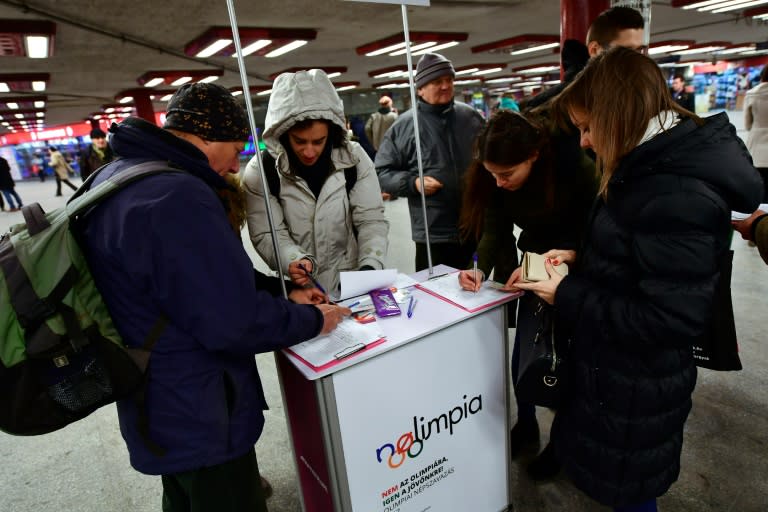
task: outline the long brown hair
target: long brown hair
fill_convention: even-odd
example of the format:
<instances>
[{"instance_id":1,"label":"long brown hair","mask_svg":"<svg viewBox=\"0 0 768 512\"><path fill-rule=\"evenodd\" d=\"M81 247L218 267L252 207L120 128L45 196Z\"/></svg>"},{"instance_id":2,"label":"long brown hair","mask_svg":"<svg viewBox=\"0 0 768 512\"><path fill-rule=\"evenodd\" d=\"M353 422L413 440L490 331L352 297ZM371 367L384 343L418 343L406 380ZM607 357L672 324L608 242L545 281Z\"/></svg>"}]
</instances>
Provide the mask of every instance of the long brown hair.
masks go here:
<instances>
[{"instance_id":1,"label":"long brown hair","mask_svg":"<svg viewBox=\"0 0 768 512\"><path fill-rule=\"evenodd\" d=\"M621 47L616 47L593 58L568 87L555 99L553 108L564 127L571 112L578 109L588 116L590 133L597 152L597 168L601 175L599 194L606 199L608 184L621 159L640 143L651 119L660 118L663 112L672 111L683 117L693 118L697 123L703 123L695 114L679 106L673 99L661 70L653 60L635 51Z\"/></svg>"},{"instance_id":2,"label":"long brown hair","mask_svg":"<svg viewBox=\"0 0 768 512\"><path fill-rule=\"evenodd\" d=\"M479 239L483 229L483 219L493 191L496 187L495 180L482 163L489 162L498 165L511 167L530 159L536 152L540 153L530 173L543 166L550 166L549 150L543 150L548 143L548 133L537 120L512 111L500 110L494 114L478 135L474 144L473 159L465 175L465 184L462 207L459 222L459 229L464 238L474 237Z\"/></svg>"}]
</instances>

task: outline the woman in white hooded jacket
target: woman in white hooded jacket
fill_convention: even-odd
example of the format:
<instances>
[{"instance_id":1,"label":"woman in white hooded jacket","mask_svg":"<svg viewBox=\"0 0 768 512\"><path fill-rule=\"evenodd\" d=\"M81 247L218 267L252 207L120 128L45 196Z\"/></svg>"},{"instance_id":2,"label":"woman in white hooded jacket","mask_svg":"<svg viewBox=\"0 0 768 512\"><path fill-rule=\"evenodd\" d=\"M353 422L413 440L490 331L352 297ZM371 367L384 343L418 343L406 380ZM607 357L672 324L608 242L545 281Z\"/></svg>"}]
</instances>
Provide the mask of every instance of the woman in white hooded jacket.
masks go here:
<instances>
[{"instance_id":1,"label":"woman in white hooded jacket","mask_svg":"<svg viewBox=\"0 0 768 512\"><path fill-rule=\"evenodd\" d=\"M339 271L376 270L384 268L388 242L388 223L385 219L379 184L373 163L359 144L348 140L342 102L325 72L315 69L295 73L282 73L274 82L265 122L264 140L268 154L263 159L266 173L277 173L277 180L268 180L269 185L278 184L276 192L271 186L269 199L276 229L283 271L298 285L310 284L308 273L329 292L339 289ZM251 240L257 252L273 270L278 269L268 222L263 187L257 164L252 158L245 171L244 183L247 205L247 221ZM346 177L350 176L350 168L356 177L353 187L348 189Z\"/></svg>"},{"instance_id":2,"label":"woman in white hooded jacket","mask_svg":"<svg viewBox=\"0 0 768 512\"><path fill-rule=\"evenodd\" d=\"M766 65L761 72L759 84L748 91L745 98L744 110L745 127L748 132L747 146L753 159L753 163L760 173L764 181L765 191L763 202L768 202L768 65Z\"/></svg>"}]
</instances>

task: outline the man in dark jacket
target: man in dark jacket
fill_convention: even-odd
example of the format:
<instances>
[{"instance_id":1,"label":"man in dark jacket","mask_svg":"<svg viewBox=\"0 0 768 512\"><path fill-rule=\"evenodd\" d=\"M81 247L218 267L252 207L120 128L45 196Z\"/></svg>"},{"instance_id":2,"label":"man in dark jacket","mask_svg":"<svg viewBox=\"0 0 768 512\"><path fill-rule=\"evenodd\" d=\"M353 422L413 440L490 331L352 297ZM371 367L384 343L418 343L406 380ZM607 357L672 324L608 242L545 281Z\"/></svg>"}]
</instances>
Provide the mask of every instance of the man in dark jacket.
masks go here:
<instances>
[{"instance_id":1,"label":"man in dark jacket","mask_svg":"<svg viewBox=\"0 0 768 512\"><path fill-rule=\"evenodd\" d=\"M90 132L90 136L92 143L80 156L79 160L80 176L84 182L89 175L102 166L112 161L113 157L112 150L107 141L105 133L100 129L96 128Z\"/></svg>"},{"instance_id":2,"label":"man in dark jacket","mask_svg":"<svg viewBox=\"0 0 768 512\"><path fill-rule=\"evenodd\" d=\"M695 112L695 100L693 95L685 90L685 78L680 74L675 74L672 81L671 93L674 100L682 107L692 112Z\"/></svg>"},{"instance_id":3,"label":"man in dark jacket","mask_svg":"<svg viewBox=\"0 0 768 512\"><path fill-rule=\"evenodd\" d=\"M450 61L438 54L427 53L418 62L415 80L419 98L417 106L427 212L433 266L441 263L457 268L465 268L475 248L475 241L460 241L458 228L458 218L461 201L463 176L471 160L474 140L484 122L479 113L467 105L454 101L454 69ZM413 239L416 244L416 271L428 267L426 232L421 204L421 181L419 177L412 108L401 115L386 133L377 153L375 163L382 191L399 197L404 196L408 198Z\"/></svg>"},{"instance_id":4,"label":"man in dark jacket","mask_svg":"<svg viewBox=\"0 0 768 512\"><path fill-rule=\"evenodd\" d=\"M0 190L8 203L10 212L17 211L23 206L22 201L15 189L15 184L13 179L8 161L4 158L0 156ZM0 197L0 207L4 210L4 205L2 200Z\"/></svg>"},{"instance_id":5,"label":"man in dark jacket","mask_svg":"<svg viewBox=\"0 0 768 512\"><path fill-rule=\"evenodd\" d=\"M232 512L266 510L254 449L264 424L263 410L267 408L253 354L281 349L331 330L349 310L330 305L299 305L270 295L264 288L268 278L255 274L239 237L227 219L229 205L217 194L228 186L223 176L239 171L239 156L249 135L246 113L227 90L214 84L185 84L170 99L164 129L134 117L110 128L112 146L120 157L96 176L95 185L142 162L156 161L178 171L151 175L131 184L89 212L83 231L84 249L94 277L120 334L129 346L139 346L161 318L167 322L152 351L143 412L132 399L117 402L121 430L134 468L145 474L162 475L164 511L213 510ZM315 301L319 294L299 290L291 294L292 300Z\"/></svg>"}]
</instances>

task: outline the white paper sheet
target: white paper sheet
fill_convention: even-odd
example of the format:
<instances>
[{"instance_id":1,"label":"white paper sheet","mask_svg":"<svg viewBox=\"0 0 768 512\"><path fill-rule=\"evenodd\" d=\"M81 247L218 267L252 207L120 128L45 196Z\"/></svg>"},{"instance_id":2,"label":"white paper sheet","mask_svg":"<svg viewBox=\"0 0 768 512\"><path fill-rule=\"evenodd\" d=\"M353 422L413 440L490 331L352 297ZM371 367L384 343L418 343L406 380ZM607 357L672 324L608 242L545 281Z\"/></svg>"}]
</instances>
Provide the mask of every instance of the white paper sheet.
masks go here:
<instances>
[{"instance_id":1,"label":"white paper sheet","mask_svg":"<svg viewBox=\"0 0 768 512\"><path fill-rule=\"evenodd\" d=\"M497 303L506 299L522 295L523 292L514 293L506 292L496 289L486 280L478 292L474 292L461 289L458 279L458 273L455 272L419 283L418 287L443 298L470 312L474 312Z\"/></svg>"},{"instance_id":2,"label":"white paper sheet","mask_svg":"<svg viewBox=\"0 0 768 512\"><path fill-rule=\"evenodd\" d=\"M383 334L377 322L362 324L350 318L346 318L329 335L322 335L290 347L290 350L313 366L318 367L347 356L382 338Z\"/></svg>"},{"instance_id":3,"label":"white paper sheet","mask_svg":"<svg viewBox=\"0 0 768 512\"><path fill-rule=\"evenodd\" d=\"M385 269L383 270L340 272L340 290L338 300L354 297L368 292L372 290L390 287L396 280L399 272L395 269Z\"/></svg>"}]
</instances>

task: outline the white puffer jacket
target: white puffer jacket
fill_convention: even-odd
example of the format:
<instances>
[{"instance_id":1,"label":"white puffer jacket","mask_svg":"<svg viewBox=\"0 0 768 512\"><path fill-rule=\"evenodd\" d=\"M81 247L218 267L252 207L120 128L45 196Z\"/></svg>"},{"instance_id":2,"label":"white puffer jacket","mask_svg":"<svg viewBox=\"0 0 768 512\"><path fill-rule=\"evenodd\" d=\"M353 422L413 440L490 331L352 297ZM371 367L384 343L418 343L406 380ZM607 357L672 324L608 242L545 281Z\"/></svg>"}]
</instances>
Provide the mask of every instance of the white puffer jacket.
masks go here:
<instances>
[{"instance_id":1,"label":"white puffer jacket","mask_svg":"<svg viewBox=\"0 0 768 512\"><path fill-rule=\"evenodd\" d=\"M745 128L749 131L747 142L747 146L752 156L754 166L761 168L768 168L768 82L762 82L747 92L745 99L744 109L745 115Z\"/></svg>"},{"instance_id":2,"label":"white puffer jacket","mask_svg":"<svg viewBox=\"0 0 768 512\"><path fill-rule=\"evenodd\" d=\"M326 119L337 125L346 133L342 102L325 73L319 70L280 74L274 82L265 122L264 141L270 154L276 161L280 183L279 201L273 194L269 197L280 250L280 259L285 273L291 262L308 256L315 259L317 280L330 292L338 289L340 271L359 270L363 265L379 269L384 268L388 244L388 223L385 219L379 184L373 163L358 143L345 139L342 146L331 149L331 160L334 170L328 177L316 199L304 179L297 177L290 168L288 154L278 139L297 122L307 119ZM257 252L273 270L277 267L267 216L261 176L255 158L248 163L243 179L247 203L247 220L251 240ZM357 181L347 195L344 169L357 167Z\"/></svg>"}]
</instances>

